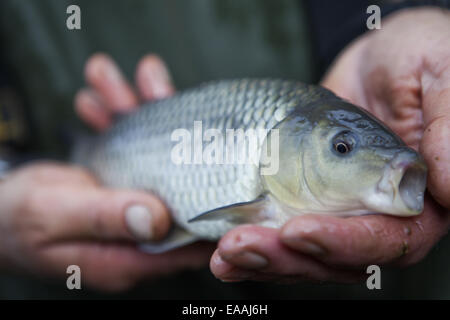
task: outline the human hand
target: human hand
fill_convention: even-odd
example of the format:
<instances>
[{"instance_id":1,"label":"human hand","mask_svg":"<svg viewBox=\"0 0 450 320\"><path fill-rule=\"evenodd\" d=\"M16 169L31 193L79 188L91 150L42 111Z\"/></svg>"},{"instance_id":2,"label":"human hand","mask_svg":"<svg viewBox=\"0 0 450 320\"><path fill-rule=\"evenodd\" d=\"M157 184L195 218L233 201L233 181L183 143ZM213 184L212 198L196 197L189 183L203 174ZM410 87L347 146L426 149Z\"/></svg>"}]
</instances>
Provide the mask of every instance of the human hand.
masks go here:
<instances>
[{"instance_id":1,"label":"human hand","mask_svg":"<svg viewBox=\"0 0 450 320\"><path fill-rule=\"evenodd\" d=\"M165 274L184 268L191 268L203 265L208 261L211 253L201 244L159 255L151 255L140 252L136 247L135 240L157 240L165 235L170 225L169 214L160 201L153 195L143 192L124 190L115 190L103 188L88 172L80 168L54 163L43 163L30 165L11 172L0 184L0 265L8 270L19 271L52 277L64 277L68 265L77 265L81 268L82 282L87 285L99 289L116 291L128 288L140 280Z\"/></svg>"},{"instance_id":2,"label":"human hand","mask_svg":"<svg viewBox=\"0 0 450 320\"><path fill-rule=\"evenodd\" d=\"M231 281L247 279L270 281L285 281L308 280L346 282L360 279L366 266L390 264L405 266L421 260L438 240L447 232L450 224L450 190L448 186L450 177L450 12L436 9L414 9L396 13L382 22L382 29L370 32L357 40L345 50L330 69L322 84L348 100L369 110L400 135L407 144L422 153L429 167L428 188L431 194L426 196L424 212L419 216L404 218L382 215L375 215L345 218L308 215L297 217L289 221L279 230L250 226L236 228L223 237L210 262L211 269L218 278Z\"/></svg>"},{"instance_id":3,"label":"human hand","mask_svg":"<svg viewBox=\"0 0 450 320\"><path fill-rule=\"evenodd\" d=\"M140 102L160 99L165 98L173 94L175 90L170 78L169 73L163 61L157 55L148 55L141 59L137 66L135 78L136 84L136 89L129 84L118 67L110 57L104 54L95 54L87 61L85 69L85 78L90 87L79 90L75 98L75 107L80 118L93 128L101 131L106 129L111 126L114 114L119 114L131 112L138 108Z\"/></svg>"},{"instance_id":4,"label":"human hand","mask_svg":"<svg viewBox=\"0 0 450 320\"><path fill-rule=\"evenodd\" d=\"M85 170L55 163L31 164L11 172L0 184L0 266L9 270L18 270L51 277L64 276L69 265L78 265L82 271L83 284L100 289L117 291L125 289L144 279L173 272L180 269L199 267L206 264L212 252L212 247L199 243L161 255L148 255L137 250L135 241L156 240L163 238L170 226L170 216L162 202L154 196L144 192L125 190L115 190L104 188ZM76 108L82 119L98 130L105 130L111 123L113 114L117 112L128 112L135 109L139 100L138 96L125 80L111 59L104 55L95 55L87 62L86 77L92 88L80 90L76 98ZM147 100L166 97L174 91L163 62L155 56L147 56L139 64L136 75L140 98Z\"/></svg>"}]
</instances>

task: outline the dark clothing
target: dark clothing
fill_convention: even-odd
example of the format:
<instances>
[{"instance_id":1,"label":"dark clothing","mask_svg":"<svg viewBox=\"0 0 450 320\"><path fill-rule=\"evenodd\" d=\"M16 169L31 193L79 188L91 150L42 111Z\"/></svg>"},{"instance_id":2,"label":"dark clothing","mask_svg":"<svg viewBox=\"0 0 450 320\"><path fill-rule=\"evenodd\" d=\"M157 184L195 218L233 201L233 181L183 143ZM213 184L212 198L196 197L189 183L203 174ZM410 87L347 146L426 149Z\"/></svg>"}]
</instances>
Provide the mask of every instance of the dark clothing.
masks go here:
<instances>
[{"instance_id":1,"label":"dark clothing","mask_svg":"<svg viewBox=\"0 0 450 320\"><path fill-rule=\"evenodd\" d=\"M77 90L83 86L83 66L88 57L99 51L108 53L116 60L131 81L137 62L143 55L151 52L159 54L170 68L177 88L181 89L214 79L249 77L272 77L294 79L306 82L317 82L322 72L346 43L359 34L367 16L355 8L367 7L366 1L304 1L288 0L266 1L237 1L227 0L201 1L167 0L161 1L75 0L42 0L38 1L2 0L0 7L0 32L2 44L2 56L8 67L11 81L27 105L28 141L28 151L63 158L70 146L67 141L68 130L79 130L81 124L73 112L72 100ZM417 266L403 270L390 271L383 269L381 290L369 291L364 284L346 286L301 284L293 286L258 283L225 284L215 279L208 270L190 271L146 283L132 291L110 297L121 298L370 298L450 298L450 272L445 261L450 244L448 238L435 248L430 256ZM0 298L67 298L106 297L89 290L68 291L63 280L54 282L7 275L0 278ZM66 25L66 9L72 3L81 7L81 30L67 30ZM322 18L336 16L336 3L342 4L342 18L328 23ZM358 17L355 29L346 25L356 11Z\"/></svg>"}]
</instances>

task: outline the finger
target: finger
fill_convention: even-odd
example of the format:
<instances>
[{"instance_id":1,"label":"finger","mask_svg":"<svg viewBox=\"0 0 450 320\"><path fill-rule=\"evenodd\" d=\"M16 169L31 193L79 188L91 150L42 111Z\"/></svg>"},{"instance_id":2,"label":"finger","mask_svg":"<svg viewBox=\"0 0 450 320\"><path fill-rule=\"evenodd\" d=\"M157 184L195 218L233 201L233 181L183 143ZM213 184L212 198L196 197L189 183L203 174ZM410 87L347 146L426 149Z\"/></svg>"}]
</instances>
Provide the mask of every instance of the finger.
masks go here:
<instances>
[{"instance_id":1,"label":"finger","mask_svg":"<svg viewBox=\"0 0 450 320\"><path fill-rule=\"evenodd\" d=\"M285 275L252 270L237 267L234 265L223 260L220 255L218 250L216 250L213 255L210 262L210 267L216 277L223 282L238 282L250 280L250 281L269 282L287 284L291 284L299 282L317 282L317 280L297 275Z\"/></svg>"},{"instance_id":2,"label":"finger","mask_svg":"<svg viewBox=\"0 0 450 320\"><path fill-rule=\"evenodd\" d=\"M104 54L95 54L87 61L85 68L85 73L86 81L94 88L106 105L111 111L120 112L124 112L132 110L136 108L138 103L138 99L133 90L117 66L111 58Z\"/></svg>"},{"instance_id":3,"label":"finger","mask_svg":"<svg viewBox=\"0 0 450 320\"><path fill-rule=\"evenodd\" d=\"M62 240L73 239L128 240L157 240L163 238L169 230L170 222L170 216L165 206L156 196L145 192L122 190L111 190L93 186L77 186L71 188L67 186L59 190L43 191L36 190L30 205L30 210L39 213L39 220L46 232L47 239L57 239ZM53 203L50 209L48 203Z\"/></svg>"},{"instance_id":4,"label":"finger","mask_svg":"<svg viewBox=\"0 0 450 320\"><path fill-rule=\"evenodd\" d=\"M81 89L75 97L75 107L76 111L82 120L97 130L102 131L109 127L111 124L112 119L112 115L110 111L105 107L100 98L93 90L87 89Z\"/></svg>"},{"instance_id":5,"label":"finger","mask_svg":"<svg viewBox=\"0 0 450 320\"><path fill-rule=\"evenodd\" d=\"M260 280L263 281L275 281L279 278L273 275L263 274L260 272L243 268L240 268L234 265L223 260L220 254L218 249L216 249L213 254L210 261L210 268L215 277L219 279L224 282L237 282L249 280L256 281Z\"/></svg>"},{"instance_id":6,"label":"finger","mask_svg":"<svg viewBox=\"0 0 450 320\"><path fill-rule=\"evenodd\" d=\"M82 275L82 282L91 287L109 291L121 291L130 288L140 280L151 278L171 273L181 269L189 268L194 269L202 267L207 264L215 246L209 243L200 243L192 245L163 254L149 255L137 250L135 245L127 244L121 244L80 242L80 243L61 244L40 248L39 252L45 263L42 267L46 273L53 275L65 275L68 266L75 265L80 267Z\"/></svg>"},{"instance_id":7,"label":"finger","mask_svg":"<svg viewBox=\"0 0 450 320\"><path fill-rule=\"evenodd\" d=\"M304 254L307 254L327 264L356 268L373 264L381 264L393 262L404 265L414 263L423 258L435 242L442 236L446 229L441 227L449 222L446 214L442 215L439 206L427 196L424 213L420 216L408 218L400 218L384 215L374 215L345 218L339 218L326 216L310 215L297 217L287 222L282 228L280 238L285 245Z\"/></svg>"},{"instance_id":8,"label":"finger","mask_svg":"<svg viewBox=\"0 0 450 320\"><path fill-rule=\"evenodd\" d=\"M220 260L212 261L211 268L213 272L217 277L227 279L233 279L236 273L238 278L242 278L241 270L252 271L256 273L255 278L266 279L273 277L281 277L287 279L305 279L317 281L326 281L349 282L359 279L353 272L342 271L328 267L322 263L317 261L306 255L297 252L283 245L279 238L279 230L254 226L242 226L232 230L223 237L219 243L218 248L218 253L223 261L234 266L239 269L229 271L224 274L224 265L220 266Z\"/></svg>"},{"instance_id":9,"label":"finger","mask_svg":"<svg viewBox=\"0 0 450 320\"><path fill-rule=\"evenodd\" d=\"M420 145L420 150L424 157L429 168L428 183L428 188L436 200L446 208L450 208L450 188L447 187L450 183L450 73L450 55L446 61L440 61L440 64L429 67L422 77L422 92L424 132Z\"/></svg>"},{"instance_id":10,"label":"finger","mask_svg":"<svg viewBox=\"0 0 450 320\"><path fill-rule=\"evenodd\" d=\"M68 166L65 164L60 162L45 160L40 160L27 163L20 167L20 170L16 170L11 173L11 177L14 175L23 181L20 182L24 185L30 185L30 179L36 183L43 184L48 183L49 178L55 183L66 183L68 180L74 187L81 186L97 186L98 182L93 175L84 168L77 166ZM34 190L34 194L38 191Z\"/></svg>"},{"instance_id":11,"label":"finger","mask_svg":"<svg viewBox=\"0 0 450 320\"><path fill-rule=\"evenodd\" d=\"M169 72L163 61L157 55L147 55L138 64L136 75L136 82L140 93L145 100L150 100L166 98L174 93L174 88L170 78Z\"/></svg>"}]
</instances>

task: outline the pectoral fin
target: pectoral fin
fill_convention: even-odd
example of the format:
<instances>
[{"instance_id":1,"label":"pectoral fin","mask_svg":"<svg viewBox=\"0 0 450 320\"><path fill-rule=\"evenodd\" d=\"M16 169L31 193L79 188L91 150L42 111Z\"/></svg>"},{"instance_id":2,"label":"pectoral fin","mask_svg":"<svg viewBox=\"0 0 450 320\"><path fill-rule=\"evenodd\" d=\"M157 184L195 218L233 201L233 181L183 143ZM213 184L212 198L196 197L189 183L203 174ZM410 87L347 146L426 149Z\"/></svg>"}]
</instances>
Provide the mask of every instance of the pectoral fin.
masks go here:
<instances>
[{"instance_id":1,"label":"pectoral fin","mask_svg":"<svg viewBox=\"0 0 450 320\"><path fill-rule=\"evenodd\" d=\"M261 196L252 201L233 204L231 205L218 208L205 212L189 220L188 223L194 223L198 221L203 221L224 220L236 224L253 223L257 223L268 219L267 211L269 200L266 195L261 195Z\"/></svg>"}]
</instances>

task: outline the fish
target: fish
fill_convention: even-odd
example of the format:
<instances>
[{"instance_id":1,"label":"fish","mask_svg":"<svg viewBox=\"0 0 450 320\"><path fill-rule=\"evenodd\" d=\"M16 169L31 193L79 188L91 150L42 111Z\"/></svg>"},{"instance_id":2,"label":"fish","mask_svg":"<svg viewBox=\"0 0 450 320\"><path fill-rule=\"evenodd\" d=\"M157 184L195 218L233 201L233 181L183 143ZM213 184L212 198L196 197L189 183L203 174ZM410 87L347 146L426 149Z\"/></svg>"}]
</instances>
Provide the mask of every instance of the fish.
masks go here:
<instances>
[{"instance_id":1,"label":"fish","mask_svg":"<svg viewBox=\"0 0 450 320\"><path fill-rule=\"evenodd\" d=\"M168 98L146 103L130 114L121 116L109 130L97 136L86 139L75 148L73 161L89 169L105 186L149 191L161 198L170 210L175 226L166 238L157 242L142 243L139 248L150 253L160 253L200 240L216 240L238 225L249 223L278 229L292 217L304 214L321 214L345 217L366 214L385 214L403 217L418 215L423 211L427 172L427 166L420 154L406 145L393 131L363 108L354 105L322 87L291 80L246 78L242 79L212 81L180 92Z\"/></svg>"}]
</instances>

